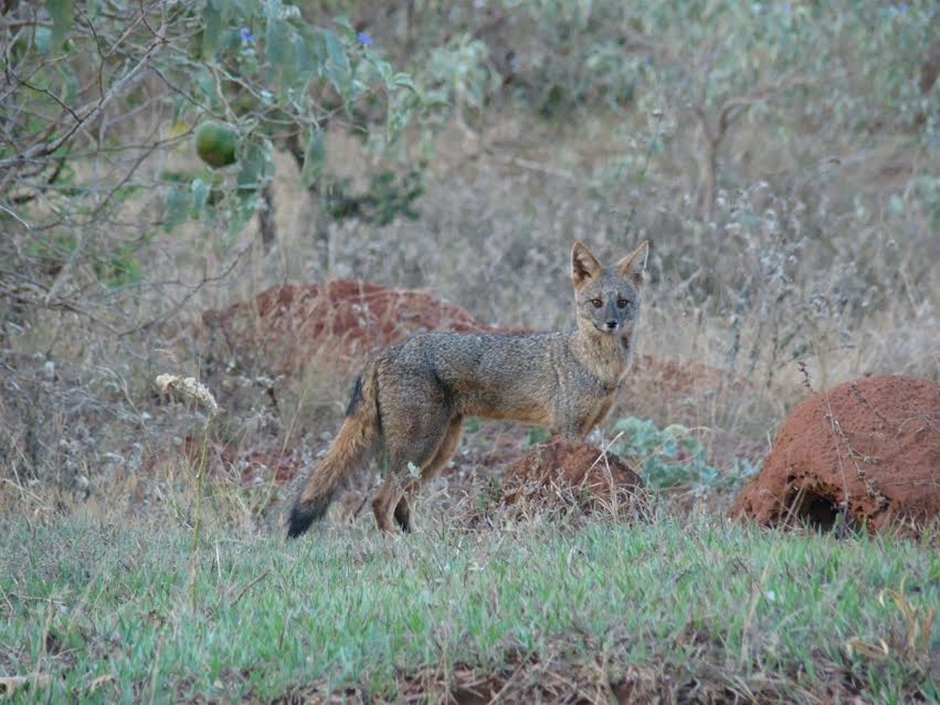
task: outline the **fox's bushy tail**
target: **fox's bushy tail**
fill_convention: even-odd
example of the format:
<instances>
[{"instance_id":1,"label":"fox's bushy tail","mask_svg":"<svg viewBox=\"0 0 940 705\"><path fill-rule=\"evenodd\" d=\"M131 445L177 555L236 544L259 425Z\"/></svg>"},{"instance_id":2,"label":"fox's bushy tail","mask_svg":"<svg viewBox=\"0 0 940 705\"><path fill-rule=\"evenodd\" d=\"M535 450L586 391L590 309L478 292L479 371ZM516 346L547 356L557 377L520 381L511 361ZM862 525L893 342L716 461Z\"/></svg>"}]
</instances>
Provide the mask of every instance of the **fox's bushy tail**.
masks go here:
<instances>
[{"instance_id":1,"label":"fox's bushy tail","mask_svg":"<svg viewBox=\"0 0 940 705\"><path fill-rule=\"evenodd\" d=\"M357 380L346 413L346 418L331 446L311 472L300 491L291 510L288 521L288 538L295 538L305 533L313 522L321 519L326 512L340 483L354 470L361 466L374 450L381 434L380 419L378 411L376 368L374 362Z\"/></svg>"}]
</instances>

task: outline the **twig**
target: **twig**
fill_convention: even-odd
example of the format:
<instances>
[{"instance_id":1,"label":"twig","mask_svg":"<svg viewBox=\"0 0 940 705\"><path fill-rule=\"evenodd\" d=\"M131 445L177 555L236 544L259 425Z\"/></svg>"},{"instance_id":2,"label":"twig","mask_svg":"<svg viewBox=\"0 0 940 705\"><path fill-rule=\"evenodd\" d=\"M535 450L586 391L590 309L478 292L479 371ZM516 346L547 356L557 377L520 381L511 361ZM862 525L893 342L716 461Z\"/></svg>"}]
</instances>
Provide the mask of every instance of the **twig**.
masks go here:
<instances>
[{"instance_id":1,"label":"twig","mask_svg":"<svg viewBox=\"0 0 940 705\"><path fill-rule=\"evenodd\" d=\"M16 210L11 207L0 201L0 210L1 210L16 220L28 230L31 230L31 225L18 214Z\"/></svg>"},{"instance_id":2,"label":"twig","mask_svg":"<svg viewBox=\"0 0 940 705\"><path fill-rule=\"evenodd\" d=\"M230 606L235 606L250 589L270 574L271 570L270 568L266 569L260 574L240 588L233 598L229 602Z\"/></svg>"},{"instance_id":3,"label":"twig","mask_svg":"<svg viewBox=\"0 0 940 705\"><path fill-rule=\"evenodd\" d=\"M87 104L74 112L67 106L62 106L73 116L74 124L56 139L35 144L19 154L0 160L0 170L22 165L23 163L53 154L64 144L72 138L75 133L87 123L97 118L112 100L124 91L138 75L144 67L148 65L152 57L166 40L159 36L147 49L136 65L115 81L104 95L92 104ZM35 88L23 83L34 90L41 90ZM44 88L41 92L48 93Z\"/></svg>"}]
</instances>

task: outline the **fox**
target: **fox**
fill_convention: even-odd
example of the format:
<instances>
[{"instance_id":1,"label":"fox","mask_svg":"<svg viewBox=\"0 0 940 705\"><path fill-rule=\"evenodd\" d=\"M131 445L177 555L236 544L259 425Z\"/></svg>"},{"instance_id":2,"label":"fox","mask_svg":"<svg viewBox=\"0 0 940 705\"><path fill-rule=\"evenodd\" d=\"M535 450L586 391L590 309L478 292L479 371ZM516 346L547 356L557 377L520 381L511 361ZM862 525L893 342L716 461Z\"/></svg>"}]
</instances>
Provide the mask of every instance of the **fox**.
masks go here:
<instances>
[{"instance_id":1,"label":"fox","mask_svg":"<svg viewBox=\"0 0 940 705\"><path fill-rule=\"evenodd\" d=\"M373 353L354 383L345 418L333 442L299 489L286 522L289 540L303 535L315 521L322 519L341 483L374 456L378 458L386 475L371 504L377 527L384 533L413 531L410 499L420 487L438 477L459 446L463 420L468 417L510 420L547 427L552 435L579 441L606 418L631 368L636 348L649 243L644 240L633 252L605 268L583 242L577 240L572 246L570 275L573 286L576 326L569 333L431 332L418 334Z\"/></svg>"}]
</instances>

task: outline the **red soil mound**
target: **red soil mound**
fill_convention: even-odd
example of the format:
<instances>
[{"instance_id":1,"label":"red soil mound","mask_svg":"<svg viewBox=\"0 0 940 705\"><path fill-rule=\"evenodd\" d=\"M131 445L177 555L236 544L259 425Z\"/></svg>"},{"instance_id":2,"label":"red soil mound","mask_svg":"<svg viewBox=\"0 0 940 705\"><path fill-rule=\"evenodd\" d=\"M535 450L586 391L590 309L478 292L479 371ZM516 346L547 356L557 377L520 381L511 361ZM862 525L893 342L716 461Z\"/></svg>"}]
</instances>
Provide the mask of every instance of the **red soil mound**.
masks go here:
<instances>
[{"instance_id":1,"label":"red soil mound","mask_svg":"<svg viewBox=\"0 0 940 705\"><path fill-rule=\"evenodd\" d=\"M769 525L805 522L824 528L832 527L841 517L851 525L866 524L871 531L899 523L920 525L940 515L940 385L923 379L887 375L855 380L808 398L798 405L784 423L760 472L738 493L732 513Z\"/></svg>"},{"instance_id":2,"label":"red soil mound","mask_svg":"<svg viewBox=\"0 0 940 705\"><path fill-rule=\"evenodd\" d=\"M510 504L533 500L541 506L568 506L575 504L589 510L605 508L613 511L636 498L637 491L643 487L643 481L628 462L613 453L604 453L590 443L555 440L535 446L506 470L502 481L503 503Z\"/></svg>"},{"instance_id":3,"label":"red soil mound","mask_svg":"<svg viewBox=\"0 0 940 705\"><path fill-rule=\"evenodd\" d=\"M482 331L488 327L476 322L470 314L458 306L441 301L424 292L389 288L353 280L335 280L322 285L278 285L259 294L254 301L239 303L221 311L208 311L203 314L203 329L214 355L262 367L267 374L295 373L316 355L326 354L342 367L359 362L373 348L394 342L412 333L430 330Z\"/></svg>"}]
</instances>

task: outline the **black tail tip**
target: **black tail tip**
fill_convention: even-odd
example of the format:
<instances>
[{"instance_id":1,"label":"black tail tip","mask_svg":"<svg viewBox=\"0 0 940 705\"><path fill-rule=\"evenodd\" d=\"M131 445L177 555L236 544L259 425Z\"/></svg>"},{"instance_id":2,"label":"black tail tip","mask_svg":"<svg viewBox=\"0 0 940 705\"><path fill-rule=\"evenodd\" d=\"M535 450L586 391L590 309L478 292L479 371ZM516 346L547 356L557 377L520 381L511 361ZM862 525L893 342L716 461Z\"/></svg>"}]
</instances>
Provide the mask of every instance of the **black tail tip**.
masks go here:
<instances>
[{"instance_id":1,"label":"black tail tip","mask_svg":"<svg viewBox=\"0 0 940 705\"><path fill-rule=\"evenodd\" d=\"M287 539L293 539L302 536L310 527L317 517L314 512L304 511L299 506L295 506L291 511L288 521Z\"/></svg>"},{"instance_id":2,"label":"black tail tip","mask_svg":"<svg viewBox=\"0 0 940 705\"><path fill-rule=\"evenodd\" d=\"M323 518L329 507L332 497L332 492L318 494L311 500L306 501L299 497L291 510L288 520L288 539L296 538L307 532L312 523Z\"/></svg>"}]
</instances>

